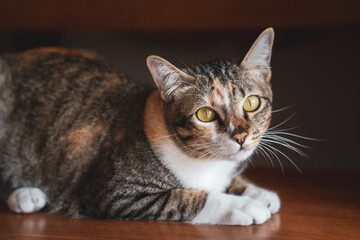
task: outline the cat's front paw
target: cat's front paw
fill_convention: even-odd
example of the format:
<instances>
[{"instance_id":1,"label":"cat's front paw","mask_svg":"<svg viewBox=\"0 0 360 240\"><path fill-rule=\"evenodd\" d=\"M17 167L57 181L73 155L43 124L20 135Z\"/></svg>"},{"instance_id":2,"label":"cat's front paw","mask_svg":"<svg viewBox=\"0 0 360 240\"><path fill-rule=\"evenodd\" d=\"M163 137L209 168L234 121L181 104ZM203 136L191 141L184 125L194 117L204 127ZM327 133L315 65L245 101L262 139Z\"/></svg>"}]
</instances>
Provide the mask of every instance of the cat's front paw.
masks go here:
<instances>
[{"instance_id":1,"label":"cat's front paw","mask_svg":"<svg viewBox=\"0 0 360 240\"><path fill-rule=\"evenodd\" d=\"M20 188L12 192L7 201L9 208L13 211L19 213L29 213L38 211L42 209L46 204L46 196L40 189L36 188L24 187L25 188Z\"/></svg>"},{"instance_id":2,"label":"cat's front paw","mask_svg":"<svg viewBox=\"0 0 360 240\"><path fill-rule=\"evenodd\" d=\"M269 210L262 202L245 196L241 197L226 194L218 193L210 193L204 207L197 216L193 219L192 223L199 224L208 224L231 225L242 225L261 224L268 220L272 216Z\"/></svg>"},{"instance_id":3,"label":"cat's front paw","mask_svg":"<svg viewBox=\"0 0 360 240\"><path fill-rule=\"evenodd\" d=\"M249 184L247 188L243 194L243 196L247 196L253 199L257 200L261 202L268 208L271 213L276 213L280 210L281 202L279 197L276 193L253 185L254 184Z\"/></svg>"}]
</instances>

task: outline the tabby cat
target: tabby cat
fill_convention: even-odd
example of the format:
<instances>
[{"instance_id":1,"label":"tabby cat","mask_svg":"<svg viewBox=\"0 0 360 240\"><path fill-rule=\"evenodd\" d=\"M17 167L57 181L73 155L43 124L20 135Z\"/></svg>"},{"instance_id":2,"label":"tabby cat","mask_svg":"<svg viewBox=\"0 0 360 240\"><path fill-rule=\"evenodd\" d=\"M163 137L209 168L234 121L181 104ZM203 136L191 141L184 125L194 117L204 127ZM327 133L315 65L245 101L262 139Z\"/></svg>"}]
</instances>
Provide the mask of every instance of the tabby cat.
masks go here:
<instances>
[{"instance_id":1,"label":"tabby cat","mask_svg":"<svg viewBox=\"0 0 360 240\"><path fill-rule=\"evenodd\" d=\"M65 214L75 217L90 217L108 219L181 221L206 224L239 225L261 224L270 218L271 214L279 211L280 201L276 193L260 188L244 180L240 175L246 164L246 160L254 151L270 124L272 101L270 62L274 33L270 27L262 33L242 61L227 61L219 60L179 69L158 56L148 56L147 64L156 86L131 80L102 61L87 53L58 48L41 48L2 56L0 63L0 195L12 211L19 213L30 213L45 208L48 212Z\"/></svg>"}]
</instances>

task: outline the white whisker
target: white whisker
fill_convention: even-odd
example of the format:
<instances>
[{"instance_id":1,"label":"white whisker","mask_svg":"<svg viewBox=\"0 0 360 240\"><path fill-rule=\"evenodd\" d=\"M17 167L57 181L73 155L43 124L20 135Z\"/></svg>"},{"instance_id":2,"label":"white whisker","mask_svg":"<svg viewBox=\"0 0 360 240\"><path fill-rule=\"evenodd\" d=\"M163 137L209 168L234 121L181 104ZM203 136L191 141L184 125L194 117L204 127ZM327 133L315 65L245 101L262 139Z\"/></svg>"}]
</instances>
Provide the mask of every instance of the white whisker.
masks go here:
<instances>
[{"instance_id":1,"label":"white whisker","mask_svg":"<svg viewBox=\"0 0 360 240\"><path fill-rule=\"evenodd\" d=\"M302 172L299 168L293 161L293 160L284 153L273 146L269 145L270 144L262 143L267 146L273 150L279 153L288 159L299 172L302 173Z\"/></svg>"},{"instance_id":2,"label":"white whisker","mask_svg":"<svg viewBox=\"0 0 360 240\"><path fill-rule=\"evenodd\" d=\"M289 143L305 148L310 148L310 147L296 142L292 140L281 136L275 135L271 136L267 135L264 135L263 138L266 139L278 140L280 141L288 144Z\"/></svg>"},{"instance_id":3,"label":"white whisker","mask_svg":"<svg viewBox=\"0 0 360 240\"><path fill-rule=\"evenodd\" d=\"M259 144L257 148L258 151L259 149L260 154L266 159L270 160L271 162L272 167L274 167L274 164L271 158L268 154L262 147L260 144Z\"/></svg>"},{"instance_id":4,"label":"white whisker","mask_svg":"<svg viewBox=\"0 0 360 240\"><path fill-rule=\"evenodd\" d=\"M249 157L248 160L251 165L255 168L255 165L252 160L253 160L252 157Z\"/></svg>"},{"instance_id":5,"label":"white whisker","mask_svg":"<svg viewBox=\"0 0 360 240\"><path fill-rule=\"evenodd\" d=\"M280 159L277 155L275 151L274 153L273 150L265 145L264 143L259 143L263 145L261 146L268 151L276 158L281 168L283 174L284 176L284 169Z\"/></svg>"},{"instance_id":6,"label":"white whisker","mask_svg":"<svg viewBox=\"0 0 360 240\"><path fill-rule=\"evenodd\" d=\"M285 132L283 131L287 130L286 128L285 130L271 131L269 131L269 134L278 135L283 134L281 135L286 135L294 137L303 139L311 141L323 141L322 139L312 138L299 135L291 133ZM289 130L293 130L291 129L289 129ZM265 134L267 134L266 132Z\"/></svg>"},{"instance_id":7,"label":"white whisker","mask_svg":"<svg viewBox=\"0 0 360 240\"><path fill-rule=\"evenodd\" d=\"M283 111L291 108L295 106L293 105L292 105L278 109L274 110L272 110L272 113L275 113Z\"/></svg>"},{"instance_id":8,"label":"white whisker","mask_svg":"<svg viewBox=\"0 0 360 240\"><path fill-rule=\"evenodd\" d=\"M263 139L263 142L274 143L285 147L296 152L297 153L301 156L306 157L306 155L301 151L293 146L291 146L291 145L281 141L275 141L267 139Z\"/></svg>"},{"instance_id":9,"label":"white whisker","mask_svg":"<svg viewBox=\"0 0 360 240\"><path fill-rule=\"evenodd\" d=\"M296 113L296 112L293 114L288 118L279 124L272 127L267 130L272 130L277 128L281 126L290 120Z\"/></svg>"}]
</instances>

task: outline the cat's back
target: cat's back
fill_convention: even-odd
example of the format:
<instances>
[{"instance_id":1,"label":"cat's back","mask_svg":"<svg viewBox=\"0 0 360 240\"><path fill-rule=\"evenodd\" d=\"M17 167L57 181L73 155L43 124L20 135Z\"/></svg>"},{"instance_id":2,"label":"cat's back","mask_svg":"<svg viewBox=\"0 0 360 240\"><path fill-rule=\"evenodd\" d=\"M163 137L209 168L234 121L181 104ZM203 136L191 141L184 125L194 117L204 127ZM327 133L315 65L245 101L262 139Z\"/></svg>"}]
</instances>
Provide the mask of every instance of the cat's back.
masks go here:
<instances>
[{"instance_id":1,"label":"cat's back","mask_svg":"<svg viewBox=\"0 0 360 240\"><path fill-rule=\"evenodd\" d=\"M86 121L91 118L95 121L101 121L104 117L108 122L115 114L114 105L118 105L115 113L121 111L124 115L131 110L127 108L128 104L124 104L130 97L145 88L140 83L128 80L124 75L101 60L84 52L60 48L38 48L15 54L0 56L0 137L5 134L5 129L13 134L12 128L22 132L16 134L24 137L37 134L45 128L52 127L55 133L67 129L81 121Z\"/></svg>"},{"instance_id":2,"label":"cat's back","mask_svg":"<svg viewBox=\"0 0 360 240\"><path fill-rule=\"evenodd\" d=\"M144 89L143 85L137 82L131 81L124 75L101 60L90 54L83 52L59 48L39 48L16 54L5 55L0 57L0 110L3 118L9 114L15 115L19 114L24 115L25 111L30 111L36 117L45 113L53 113L57 111L66 111L68 114L74 110L79 112L79 107L86 108L86 105L92 105L93 110L96 106L103 107L104 96L109 97L116 95L116 99L126 99L128 94L135 94Z\"/></svg>"},{"instance_id":3,"label":"cat's back","mask_svg":"<svg viewBox=\"0 0 360 240\"><path fill-rule=\"evenodd\" d=\"M45 97L53 96L62 92L74 90L80 93L87 92L95 87L103 89L117 87L121 87L121 93L125 93L134 86L124 75L108 65L103 61L88 53L67 49L50 47L48 48L39 48L26 51L16 54L9 54L0 57L0 83L1 88L8 88L12 93L15 98L19 93L15 91L21 91L22 100L35 95L41 99Z\"/></svg>"},{"instance_id":4,"label":"cat's back","mask_svg":"<svg viewBox=\"0 0 360 240\"><path fill-rule=\"evenodd\" d=\"M101 155L99 147L105 145L111 147L117 136L123 136L127 134L127 129L132 129L133 133L141 130L139 126L145 100L150 88L142 83L130 80L126 76L107 64L102 60L86 53L60 48L40 48L16 54L0 56L0 174L4 180L14 176L22 176L21 185L33 184L35 180L43 183L57 176L65 182L66 176L79 171L75 169L84 169L84 165L90 164L96 157ZM12 189L16 184L16 178L12 183Z\"/></svg>"}]
</instances>

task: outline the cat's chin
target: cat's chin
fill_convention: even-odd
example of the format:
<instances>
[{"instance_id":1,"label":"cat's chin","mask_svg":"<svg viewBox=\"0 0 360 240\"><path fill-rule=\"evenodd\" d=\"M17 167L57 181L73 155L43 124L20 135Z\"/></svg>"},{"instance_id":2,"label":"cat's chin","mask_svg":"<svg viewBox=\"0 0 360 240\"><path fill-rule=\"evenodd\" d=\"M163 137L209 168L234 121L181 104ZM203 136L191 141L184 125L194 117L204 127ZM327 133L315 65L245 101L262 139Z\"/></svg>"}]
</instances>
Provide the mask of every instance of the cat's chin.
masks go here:
<instances>
[{"instance_id":1,"label":"cat's chin","mask_svg":"<svg viewBox=\"0 0 360 240\"><path fill-rule=\"evenodd\" d=\"M244 161L250 157L254 150L255 149L245 149L243 148L234 153L230 154L225 157L225 159L232 161L236 161L239 162Z\"/></svg>"}]
</instances>

